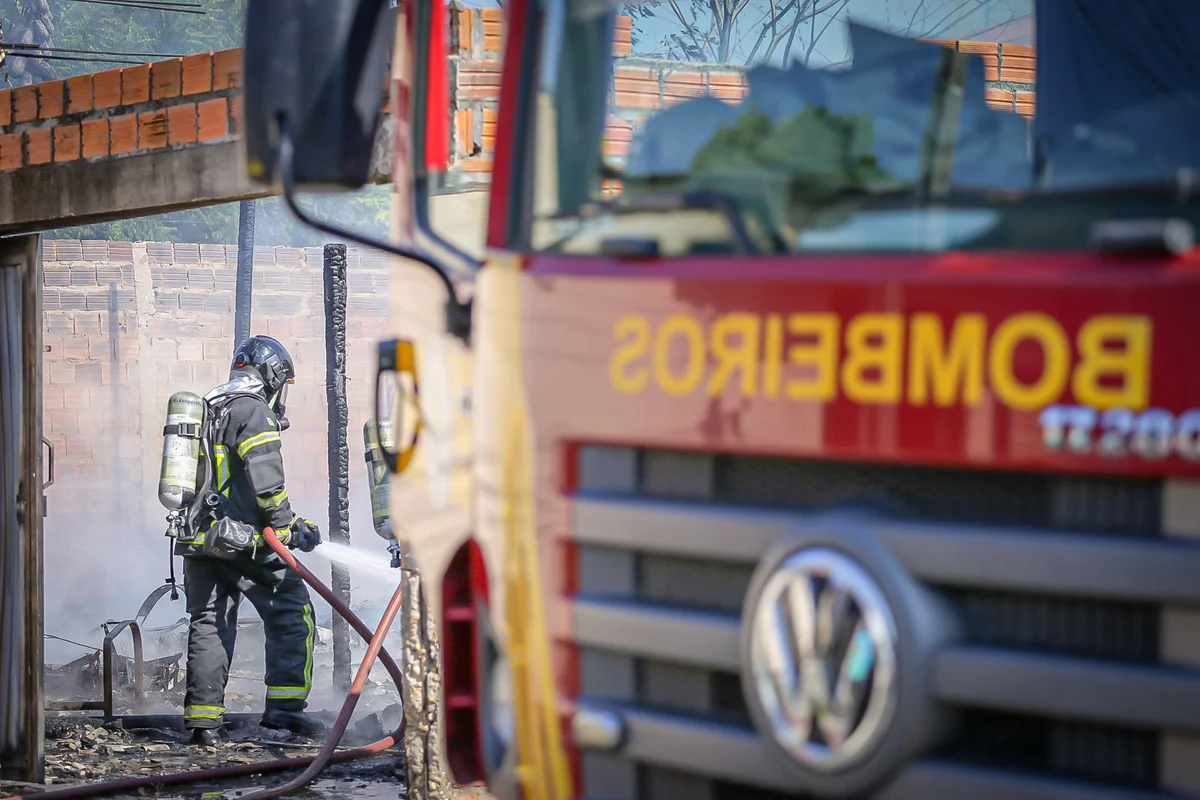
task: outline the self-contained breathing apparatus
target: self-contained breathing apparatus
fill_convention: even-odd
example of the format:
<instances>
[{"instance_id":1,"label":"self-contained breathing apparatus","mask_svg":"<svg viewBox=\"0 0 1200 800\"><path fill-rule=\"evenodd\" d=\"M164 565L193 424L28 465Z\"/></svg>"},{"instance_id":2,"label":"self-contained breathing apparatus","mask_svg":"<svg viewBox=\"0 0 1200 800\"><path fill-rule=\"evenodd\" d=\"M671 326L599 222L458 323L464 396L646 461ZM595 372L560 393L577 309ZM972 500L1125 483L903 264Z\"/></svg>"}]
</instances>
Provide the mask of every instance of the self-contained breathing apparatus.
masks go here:
<instances>
[{"instance_id":1,"label":"self-contained breathing apparatus","mask_svg":"<svg viewBox=\"0 0 1200 800\"><path fill-rule=\"evenodd\" d=\"M239 373L226 383L215 388L202 398L189 391L179 391L169 399L160 469L159 500L169 510L166 535L174 542L188 543L196 540L203 533L202 554L225 560L233 559L241 552L254 549L256 532L253 526L231 517L226 507L229 477L221 487L217 483L220 473L214 442L232 400L242 396L263 399L266 387L262 380L251 374ZM287 422L284 416L286 382L268 402L277 413L280 430L286 429Z\"/></svg>"},{"instance_id":2,"label":"self-contained breathing apparatus","mask_svg":"<svg viewBox=\"0 0 1200 800\"><path fill-rule=\"evenodd\" d=\"M390 511L388 468L381 448L393 448L392 421L385 418L378 421L368 420L364 425L363 431L368 480L370 489L373 527L377 534L388 543L387 549L392 556L391 568L401 568L401 549L395 537Z\"/></svg>"}]
</instances>

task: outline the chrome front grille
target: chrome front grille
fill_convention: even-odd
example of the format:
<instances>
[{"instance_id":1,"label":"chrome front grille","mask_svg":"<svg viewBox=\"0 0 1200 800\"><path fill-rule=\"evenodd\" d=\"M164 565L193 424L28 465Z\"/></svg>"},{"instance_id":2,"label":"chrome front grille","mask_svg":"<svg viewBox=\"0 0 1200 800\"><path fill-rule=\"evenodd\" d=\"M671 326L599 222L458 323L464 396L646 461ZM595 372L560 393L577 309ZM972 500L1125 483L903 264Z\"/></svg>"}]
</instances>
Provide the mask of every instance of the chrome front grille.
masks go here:
<instances>
[{"instance_id":1,"label":"chrome front grille","mask_svg":"<svg viewBox=\"0 0 1200 800\"><path fill-rule=\"evenodd\" d=\"M973 470L788 460L776 458L626 450L637 466L636 494L648 498L700 500L720 504L815 511L843 508L875 511L893 517L957 523L999 525L1132 536L1160 535L1161 485L1160 481L991 472ZM598 449L584 448L579 467L588 472L613 467L622 456L597 454Z\"/></svg>"},{"instance_id":2,"label":"chrome front grille","mask_svg":"<svg viewBox=\"0 0 1200 800\"><path fill-rule=\"evenodd\" d=\"M932 796L986 798L1090 797L1101 785L1113 797L1167 797L1160 793L1158 731L1168 728L1200 733L1200 714L1187 710L1200 693L1200 676L1160 666L1160 611L1164 602L1200 604L1200 549L1161 539L1159 482L871 466L581 446L574 525L578 562L578 595L573 602L583 702L624 709L633 733L622 754L584 754L585 797L648 800L795 797L795 782L763 748L744 705L738 669L739 614L751 573L765 550L789 528L837 510L868 515L873 534L913 575L945 597L962 621L963 638L936 654L931 680L937 700L957 710L955 730L941 750L912 765L877 796L898 800Z\"/></svg>"}]
</instances>

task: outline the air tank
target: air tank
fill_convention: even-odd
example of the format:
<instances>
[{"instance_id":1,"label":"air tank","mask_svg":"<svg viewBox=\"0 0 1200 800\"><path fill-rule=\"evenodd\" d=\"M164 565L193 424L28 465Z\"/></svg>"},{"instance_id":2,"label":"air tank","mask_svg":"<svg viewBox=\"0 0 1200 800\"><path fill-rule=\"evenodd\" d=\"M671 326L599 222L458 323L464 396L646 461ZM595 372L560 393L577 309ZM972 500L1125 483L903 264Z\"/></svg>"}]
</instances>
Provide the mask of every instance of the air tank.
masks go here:
<instances>
[{"instance_id":1,"label":"air tank","mask_svg":"<svg viewBox=\"0 0 1200 800\"><path fill-rule=\"evenodd\" d=\"M389 449L394 447L391 421L385 419L378 425L378 434L375 420L368 420L364 425L363 433L371 501L373 525L377 534L389 542L393 540L393 529L390 512L388 473L387 465L383 458L380 445Z\"/></svg>"},{"instance_id":2,"label":"air tank","mask_svg":"<svg viewBox=\"0 0 1200 800\"><path fill-rule=\"evenodd\" d=\"M168 510L179 510L191 506L197 496L200 471L201 443L201 430L205 420L205 401L199 396L189 391L180 391L172 395L168 402L160 469L159 500Z\"/></svg>"}]
</instances>

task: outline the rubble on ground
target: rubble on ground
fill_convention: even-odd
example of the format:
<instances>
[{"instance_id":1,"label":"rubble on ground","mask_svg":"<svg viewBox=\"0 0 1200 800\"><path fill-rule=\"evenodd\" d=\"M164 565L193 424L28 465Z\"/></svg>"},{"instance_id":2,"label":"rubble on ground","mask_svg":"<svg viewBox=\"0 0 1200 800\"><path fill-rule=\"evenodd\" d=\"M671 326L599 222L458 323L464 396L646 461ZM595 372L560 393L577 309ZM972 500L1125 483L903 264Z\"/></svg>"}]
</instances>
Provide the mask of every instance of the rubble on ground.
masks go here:
<instances>
[{"instance_id":1,"label":"rubble on ground","mask_svg":"<svg viewBox=\"0 0 1200 800\"><path fill-rule=\"evenodd\" d=\"M43 788L199 770L215 767L312 756L320 749L320 743L245 721L230 725L229 739L211 747L193 746L183 728L167 727L128 730L120 718L104 723L100 718L65 714L48 716L46 723L46 787L35 787L29 784L0 784L0 798L14 792L29 793ZM397 748L380 755L344 764L331 764L321 774L320 782L328 786L330 797L359 796L358 789L370 786L385 792L369 795L402 799L405 795L405 769L402 749ZM213 784L183 786L154 795L159 798L202 797L208 800L244 793L246 787L271 785L295 777L295 770L279 773ZM347 748L382 738L384 724L394 727L402 713L398 704L382 713L371 714L349 727L341 743ZM332 714L315 714L328 724L333 722Z\"/></svg>"},{"instance_id":2,"label":"rubble on ground","mask_svg":"<svg viewBox=\"0 0 1200 800\"><path fill-rule=\"evenodd\" d=\"M114 719L106 720L96 712L54 711L47 712L45 753L46 785L0 783L0 798L16 793L31 794L52 787L100 782L315 755L322 744L257 725L264 703L265 638L260 619L239 623L237 643L224 699L228 738L212 747L192 746L182 720L186 676L187 618L169 625L144 630L143 695L139 703L135 693L135 661L124 653L132 650L128 638L116 642L113 675ZM326 768L304 793L310 797L386 798L400 800L406 797L404 747L397 747L382 754ZM376 741L398 728L404 716L398 691L380 663L375 665L340 747L354 747ZM104 698L103 658L99 647L70 662L45 668L46 700L70 709ZM346 695L332 681L333 629L318 625L314 645L314 681L308 712L331 727ZM258 787L274 785L296 776L296 770L281 773L139 793L128 797L231 799ZM352 650L365 651L366 643L352 635Z\"/></svg>"}]
</instances>

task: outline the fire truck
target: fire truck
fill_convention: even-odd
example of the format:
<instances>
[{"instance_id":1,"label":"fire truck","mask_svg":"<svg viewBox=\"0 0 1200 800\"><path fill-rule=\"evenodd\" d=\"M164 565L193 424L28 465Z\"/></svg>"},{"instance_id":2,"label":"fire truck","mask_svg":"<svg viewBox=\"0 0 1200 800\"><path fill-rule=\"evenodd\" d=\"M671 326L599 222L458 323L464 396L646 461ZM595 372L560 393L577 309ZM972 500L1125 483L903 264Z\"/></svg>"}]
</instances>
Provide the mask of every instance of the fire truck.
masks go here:
<instances>
[{"instance_id":1,"label":"fire truck","mask_svg":"<svg viewBox=\"0 0 1200 800\"><path fill-rule=\"evenodd\" d=\"M435 541L408 542L423 574L430 640L440 646L442 684L417 771L443 758L458 785L483 782L500 799L765 800L769 798L1159 798L1200 796L1200 397L1196 170L1200 165L1200 6L1190 0L1038 0L643 3L507 0L478 259L460 241L468 221L450 210L453 54L446 43L462 9L434 0L251 0L247 28L245 116L248 174L280 186L299 215L295 191L352 189L364 183L386 83L394 110L396 237L384 243L314 220L330 233L394 252L398 277L426 268L435 283L416 309L410 283L393 280L394 330L402 333L418 315L473 363L469 414L473 443L470 524ZM413 370L412 349L381 344L380 375ZM635 12L638 56L619 43L625 10ZM392 477L392 516L405 520L404 473ZM439 358L418 342L416 363Z\"/></svg>"}]
</instances>

